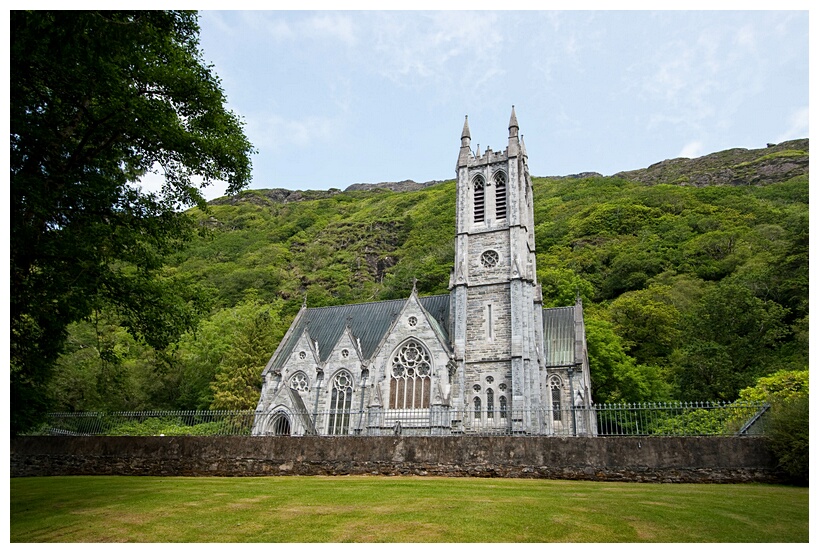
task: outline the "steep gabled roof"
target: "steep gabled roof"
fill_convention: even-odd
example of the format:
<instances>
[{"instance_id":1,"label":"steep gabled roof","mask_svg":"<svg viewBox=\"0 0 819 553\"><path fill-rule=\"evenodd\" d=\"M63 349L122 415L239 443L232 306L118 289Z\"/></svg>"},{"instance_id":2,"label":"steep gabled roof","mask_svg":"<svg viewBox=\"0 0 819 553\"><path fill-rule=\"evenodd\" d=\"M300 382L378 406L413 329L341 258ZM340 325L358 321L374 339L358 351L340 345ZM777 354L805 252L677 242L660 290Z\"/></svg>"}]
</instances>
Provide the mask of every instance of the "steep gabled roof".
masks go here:
<instances>
[{"instance_id":1,"label":"steep gabled roof","mask_svg":"<svg viewBox=\"0 0 819 553\"><path fill-rule=\"evenodd\" d=\"M347 326L353 335L360 341L362 358L366 360L370 358L378 345L408 300L401 299L376 302L304 309L299 314L268 365L269 368L281 369L291 354L304 330L307 330L311 340L318 343L319 359L322 363L326 361ZM419 298L420 303L431 316L433 324L437 324L437 331L448 344L449 295L440 295Z\"/></svg>"},{"instance_id":2,"label":"steep gabled roof","mask_svg":"<svg viewBox=\"0 0 819 553\"><path fill-rule=\"evenodd\" d=\"M575 359L576 332L575 321L575 306L543 309L544 358L546 367L555 367L572 365L579 361Z\"/></svg>"}]
</instances>

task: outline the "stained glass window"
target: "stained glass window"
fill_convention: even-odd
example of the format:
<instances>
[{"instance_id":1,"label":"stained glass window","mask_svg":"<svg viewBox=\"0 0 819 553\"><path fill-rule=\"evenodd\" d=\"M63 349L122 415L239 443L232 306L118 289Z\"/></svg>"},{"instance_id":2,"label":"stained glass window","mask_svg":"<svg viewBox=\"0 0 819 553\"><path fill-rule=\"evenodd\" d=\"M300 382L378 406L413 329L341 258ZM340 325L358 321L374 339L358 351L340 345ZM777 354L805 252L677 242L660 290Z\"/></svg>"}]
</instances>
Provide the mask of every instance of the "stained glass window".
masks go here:
<instances>
[{"instance_id":1,"label":"stained glass window","mask_svg":"<svg viewBox=\"0 0 819 553\"><path fill-rule=\"evenodd\" d=\"M431 358L429 353L421 343L415 340L409 340L395 353L392 362L389 408L398 409L428 408L430 397Z\"/></svg>"}]
</instances>

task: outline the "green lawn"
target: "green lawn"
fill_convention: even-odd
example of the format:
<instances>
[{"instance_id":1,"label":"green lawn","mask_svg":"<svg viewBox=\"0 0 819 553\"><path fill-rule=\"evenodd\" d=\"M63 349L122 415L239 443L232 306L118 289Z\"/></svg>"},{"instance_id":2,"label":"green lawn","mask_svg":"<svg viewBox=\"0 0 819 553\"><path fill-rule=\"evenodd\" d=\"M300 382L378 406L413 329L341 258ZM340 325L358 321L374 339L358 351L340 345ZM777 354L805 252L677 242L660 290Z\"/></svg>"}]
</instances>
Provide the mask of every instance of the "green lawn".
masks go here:
<instances>
[{"instance_id":1,"label":"green lawn","mask_svg":"<svg viewBox=\"0 0 819 553\"><path fill-rule=\"evenodd\" d=\"M116 477L81 477L11 478L10 483L10 542L808 542L808 489L773 485L642 484L510 479L379 477L282 477L248 478Z\"/></svg>"}]
</instances>

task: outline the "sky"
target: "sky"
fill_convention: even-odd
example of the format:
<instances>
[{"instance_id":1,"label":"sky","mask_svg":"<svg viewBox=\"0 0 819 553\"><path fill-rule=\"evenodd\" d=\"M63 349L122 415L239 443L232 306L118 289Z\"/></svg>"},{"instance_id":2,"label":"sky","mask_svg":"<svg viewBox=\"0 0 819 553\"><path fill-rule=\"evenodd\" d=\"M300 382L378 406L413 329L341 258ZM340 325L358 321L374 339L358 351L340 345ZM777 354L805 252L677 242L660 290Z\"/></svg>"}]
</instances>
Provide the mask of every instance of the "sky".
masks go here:
<instances>
[{"instance_id":1,"label":"sky","mask_svg":"<svg viewBox=\"0 0 819 553\"><path fill-rule=\"evenodd\" d=\"M533 176L566 175L592 171L606 175L647 166L668 158L697 156L734 147L755 148L808 135L809 75L809 11L270 11L205 11L200 12L200 42L204 59L222 80L228 107L245 121L245 132L258 151L253 157L253 188L343 189L354 183L445 180L454 178L464 116L468 114L473 148L502 150L507 144L509 115L514 104ZM206 191L209 199L224 193L219 187Z\"/></svg>"}]
</instances>

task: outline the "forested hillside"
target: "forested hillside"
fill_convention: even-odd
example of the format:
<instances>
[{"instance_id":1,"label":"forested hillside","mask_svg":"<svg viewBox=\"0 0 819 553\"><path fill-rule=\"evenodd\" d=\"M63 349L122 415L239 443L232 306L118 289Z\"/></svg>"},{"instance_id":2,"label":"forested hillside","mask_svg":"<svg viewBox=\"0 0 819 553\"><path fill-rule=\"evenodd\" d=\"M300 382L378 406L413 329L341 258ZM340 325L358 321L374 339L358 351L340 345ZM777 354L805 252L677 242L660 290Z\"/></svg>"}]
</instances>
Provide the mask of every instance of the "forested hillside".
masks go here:
<instances>
[{"instance_id":1,"label":"forested hillside","mask_svg":"<svg viewBox=\"0 0 819 553\"><path fill-rule=\"evenodd\" d=\"M798 140L759 150L729 150L694 160L672 160L612 177L534 178L537 261L546 306L570 305L578 293L583 297L595 402L659 400L731 400L760 377L783 369L806 370L808 362L808 140ZM454 252L455 183L448 181L418 190L397 192L385 189L291 193L273 190L253 190L212 202L207 212L193 211L202 228L201 235L169 260L168 276L198 284L209 306L196 330L161 352L131 338L119 325L116 311L102 308L88 321L74 325L51 388L57 410L239 408L255 407L262 369L305 297L309 307L407 297L415 277L420 294L446 293Z\"/></svg>"}]
</instances>

